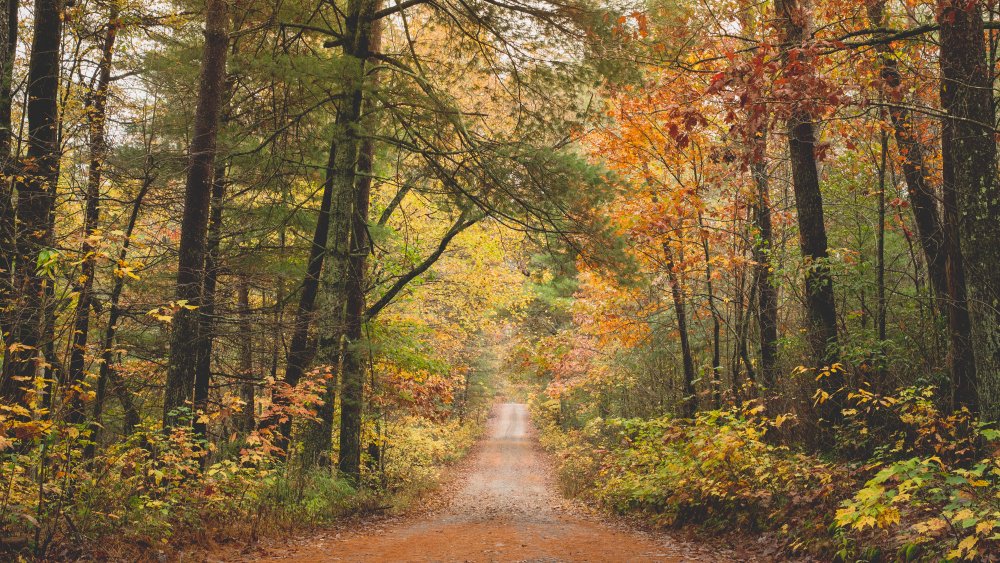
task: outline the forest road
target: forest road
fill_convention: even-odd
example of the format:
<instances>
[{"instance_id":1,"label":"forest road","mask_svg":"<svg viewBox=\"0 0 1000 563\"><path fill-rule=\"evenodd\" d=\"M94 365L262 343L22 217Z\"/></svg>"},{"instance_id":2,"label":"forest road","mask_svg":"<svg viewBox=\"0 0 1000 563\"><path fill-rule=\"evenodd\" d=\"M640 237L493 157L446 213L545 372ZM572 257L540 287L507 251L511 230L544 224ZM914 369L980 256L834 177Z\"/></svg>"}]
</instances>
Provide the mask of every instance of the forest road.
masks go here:
<instances>
[{"instance_id":1,"label":"forest road","mask_svg":"<svg viewBox=\"0 0 1000 563\"><path fill-rule=\"evenodd\" d=\"M317 537L281 550L272 549L268 561L328 562L624 562L733 561L725 554L651 535L588 515L560 497L557 491L545 456L538 451L526 405L514 403L498 404L491 417L487 436L467 463L468 471L453 484L454 493L446 507L364 533Z\"/></svg>"}]
</instances>

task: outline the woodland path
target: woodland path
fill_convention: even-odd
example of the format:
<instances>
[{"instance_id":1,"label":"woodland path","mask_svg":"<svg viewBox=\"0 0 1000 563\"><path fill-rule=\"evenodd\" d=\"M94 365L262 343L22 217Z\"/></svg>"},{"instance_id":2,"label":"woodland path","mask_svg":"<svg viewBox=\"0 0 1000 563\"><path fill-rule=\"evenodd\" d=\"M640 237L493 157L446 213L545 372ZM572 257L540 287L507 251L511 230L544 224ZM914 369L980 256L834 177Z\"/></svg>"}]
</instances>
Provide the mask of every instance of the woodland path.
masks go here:
<instances>
[{"instance_id":1,"label":"woodland path","mask_svg":"<svg viewBox=\"0 0 1000 563\"><path fill-rule=\"evenodd\" d=\"M625 562L736 561L734 554L654 536L611 522L605 522L560 497L555 488L546 458L537 448L525 404L505 403L497 406L490 420L489 433L467 464L468 469L454 484L454 493L449 502L441 508L361 533L329 534L270 551L268 561L432 562L501 561L559 562L564 561Z\"/></svg>"}]
</instances>

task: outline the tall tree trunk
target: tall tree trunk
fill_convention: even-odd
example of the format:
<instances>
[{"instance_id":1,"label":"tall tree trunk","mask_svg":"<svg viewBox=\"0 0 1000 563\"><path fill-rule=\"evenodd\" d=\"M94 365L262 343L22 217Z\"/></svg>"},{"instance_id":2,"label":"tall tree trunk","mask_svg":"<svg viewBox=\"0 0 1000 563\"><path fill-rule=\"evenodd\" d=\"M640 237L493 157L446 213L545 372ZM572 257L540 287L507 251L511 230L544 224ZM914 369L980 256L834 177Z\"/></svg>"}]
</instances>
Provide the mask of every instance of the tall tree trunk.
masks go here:
<instances>
[{"instance_id":1,"label":"tall tree trunk","mask_svg":"<svg viewBox=\"0 0 1000 563\"><path fill-rule=\"evenodd\" d=\"M96 88L91 94L88 116L90 159L86 192L86 205L84 223L84 239L81 250L83 257L80 278L82 282L78 288L78 298L71 349L68 378L70 386L78 385L84 379L87 346L90 326L90 315L93 304L93 291L96 261L95 251L90 239L96 234L100 213L100 190L104 160L107 150L105 131L106 105L111 76L113 52L119 26L117 5L112 4L98 69ZM74 398L68 419L72 424L81 422L84 416L82 400Z\"/></svg>"},{"instance_id":2,"label":"tall tree trunk","mask_svg":"<svg viewBox=\"0 0 1000 563\"><path fill-rule=\"evenodd\" d=\"M828 247L815 147L816 143L816 128L812 115L794 108L787 122L788 141L801 250L805 269L806 331L809 348L819 369L837 362L837 320L833 281L827 263ZM782 29L783 56L786 72L793 74L801 71L810 61L803 61L801 53L792 58L789 53L801 47L806 38L807 12L797 0L776 0L776 8ZM820 417L836 424L842 417L841 411L843 380L842 373L831 371L830 375L821 379L817 408Z\"/></svg>"},{"instance_id":3,"label":"tall tree trunk","mask_svg":"<svg viewBox=\"0 0 1000 563\"><path fill-rule=\"evenodd\" d=\"M341 379L342 383L341 454L338 465L342 473L356 478L359 472L361 447L360 438L365 357L363 329L365 318L365 280L367 269L367 258L371 251L368 236L368 224L367 220L372 180L371 176L374 153L373 142L366 139L363 144L358 163L359 176L357 184L353 220L352 242L346 289L346 314ZM324 428L324 435L329 435L328 429ZM332 423L332 418L328 421L324 416L324 422ZM346 445L348 455L343 454Z\"/></svg>"},{"instance_id":4,"label":"tall tree trunk","mask_svg":"<svg viewBox=\"0 0 1000 563\"><path fill-rule=\"evenodd\" d=\"M186 179L184 209L181 226L176 294L177 301L196 307L200 305L213 174L217 149L217 139L225 85L229 19L226 0L208 0L206 4L205 40L201 67L193 137L189 151L190 160ZM163 410L163 418L165 427L191 423L189 418L179 419L175 410L194 400L194 390L200 346L200 312L181 306L174 316Z\"/></svg>"},{"instance_id":5,"label":"tall tree trunk","mask_svg":"<svg viewBox=\"0 0 1000 563\"><path fill-rule=\"evenodd\" d=\"M742 372L741 366L746 364L742 361L741 342L747 332L749 309L752 303L748 303L744 308L745 295L744 288L744 271L741 267L735 273L733 288L735 296L732 302L733 320L734 327L733 332L735 340L730 347L729 361L730 369L730 375L734 404L741 405L743 400L742 389L744 382L741 376ZM751 382L755 380L748 369L747 375Z\"/></svg>"},{"instance_id":6,"label":"tall tree trunk","mask_svg":"<svg viewBox=\"0 0 1000 563\"><path fill-rule=\"evenodd\" d=\"M683 373L682 391L684 396L682 410L684 417L694 418L697 408L697 398L695 392L694 381L696 377L693 357L690 346L683 289L681 282L675 268L673 253L668 242L663 242L662 247L666 263L666 267L671 294L676 316L682 355Z\"/></svg>"},{"instance_id":7,"label":"tall tree trunk","mask_svg":"<svg viewBox=\"0 0 1000 563\"><path fill-rule=\"evenodd\" d=\"M721 363L721 316L716 306L710 250L707 236L705 236L705 228L702 214L699 212L697 217L699 226L702 232L701 238L706 267L706 287L709 310L712 318L712 362L711 366L712 374L711 380L713 403L715 408L719 408L721 404L721 374L723 369Z\"/></svg>"},{"instance_id":8,"label":"tall tree trunk","mask_svg":"<svg viewBox=\"0 0 1000 563\"><path fill-rule=\"evenodd\" d=\"M885 231L886 209L886 178L888 162L888 134L882 131L880 141L880 160L878 174L878 192L876 246L876 311L875 320L877 336L880 348L887 337L886 328L887 305L886 300L885 271Z\"/></svg>"},{"instance_id":9,"label":"tall tree trunk","mask_svg":"<svg viewBox=\"0 0 1000 563\"><path fill-rule=\"evenodd\" d=\"M18 182L16 245L13 290L19 296L15 320L12 324L10 342L21 346L11 355L9 363L5 362L0 393L5 398L22 402L23 379L35 376L48 322L44 319L48 310L45 302L47 279L39 267L42 252L52 245L52 220L54 188L57 184L60 155L58 136L59 53L62 30L62 5L60 0L35 0L34 33L29 64L27 93L28 149L22 172L23 180Z\"/></svg>"},{"instance_id":10,"label":"tall tree trunk","mask_svg":"<svg viewBox=\"0 0 1000 563\"><path fill-rule=\"evenodd\" d=\"M939 309L943 309L948 298L946 265L947 258L937 198L926 174L925 156L926 148L916 135L910 111L903 103L904 89L902 79L891 43L881 42L874 47L879 56L882 92L887 102L889 115L893 128L893 133L901 158L901 165L913 211L917 232L927 265L928 275ZM868 16L872 27L882 28L885 24L884 8L886 0L876 0L868 5Z\"/></svg>"},{"instance_id":11,"label":"tall tree trunk","mask_svg":"<svg viewBox=\"0 0 1000 563\"><path fill-rule=\"evenodd\" d=\"M777 320L778 292L775 284L771 277L771 254L773 247L773 233L766 154L767 138L767 129L762 129L756 138L750 167L756 190L756 195L752 209L754 225L757 231L752 252L754 263L753 290L757 305L756 317L759 335L759 350L761 361L761 382L765 388L773 389L777 381L778 324Z\"/></svg>"},{"instance_id":12,"label":"tall tree trunk","mask_svg":"<svg viewBox=\"0 0 1000 563\"><path fill-rule=\"evenodd\" d=\"M133 402L132 397L125 383L116 372L115 336L122 313L120 302L127 276L120 275L115 278L109 300L109 314L101 347L102 354L93 407L91 433L91 442L96 443L103 427L102 422L108 384L113 385L125 413L124 433L129 434L140 421L139 413ZM119 264L125 262L143 201L154 180L151 158L147 155L145 171L141 186L136 194L124 232L122 246L118 255ZM86 448L86 457L91 458L95 452L93 444Z\"/></svg>"},{"instance_id":13,"label":"tall tree trunk","mask_svg":"<svg viewBox=\"0 0 1000 563\"><path fill-rule=\"evenodd\" d=\"M240 386L240 398L243 403L243 408L237 420L237 426L240 432L245 434L251 432L255 426L255 389L254 360L254 341L249 294L251 289L245 275L240 280L238 290L238 302L240 345L240 375L242 379Z\"/></svg>"},{"instance_id":14,"label":"tall tree trunk","mask_svg":"<svg viewBox=\"0 0 1000 563\"><path fill-rule=\"evenodd\" d=\"M326 254L330 227L331 211L336 175L334 167L338 150L338 144L335 138L329 149L321 202L307 265L306 271L292 328L292 334L286 361L284 384L290 388L296 386L304 373L311 357L310 328L314 321L317 297ZM287 449L293 421L289 419L279 423L280 414L276 411L273 416L268 417L261 421L261 426L267 428L278 425L280 430L275 444L282 449ZM272 399L276 407L287 407L287 397L279 394Z\"/></svg>"},{"instance_id":15,"label":"tall tree trunk","mask_svg":"<svg viewBox=\"0 0 1000 563\"><path fill-rule=\"evenodd\" d=\"M2 177L0 181L0 341L7 345L11 327L11 316L14 311L14 296L12 278L15 253L15 211L13 193L13 175L15 157L11 154L12 148L13 66L15 61L18 32L17 10L19 5L18 0L5 0L0 5L4 9L0 15L0 173Z\"/></svg>"},{"instance_id":16,"label":"tall tree trunk","mask_svg":"<svg viewBox=\"0 0 1000 563\"><path fill-rule=\"evenodd\" d=\"M371 162L365 163L369 172L359 176L359 160L363 159L363 143L359 134L362 125L363 93L366 62L373 48L378 49L378 26L371 19L378 5L378 0L350 0L348 4L347 30L344 54L353 60L354 68L350 91L345 103L345 122L357 125L345 130L345 151L338 156L338 175L342 183L340 193L351 195L353 211L337 220L345 220L348 236L335 239L337 246L334 255L339 264L335 275L344 277L344 332L345 338L341 380L341 408L338 467L341 474L354 481L360 476L362 411L363 403L363 367L361 345L364 316L364 279L368 251L367 222L368 218ZM346 239L348 244L345 248L340 243Z\"/></svg>"},{"instance_id":17,"label":"tall tree trunk","mask_svg":"<svg viewBox=\"0 0 1000 563\"><path fill-rule=\"evenodd\" d=\"M196 412L207 413L211 376L212 356L213 352L216 308L216 298L219 269L221 234L226 191L225 166L217 162L213 175L210 217L207 238L203 283L201 297L199 333L199 345L194 393L194 406ZM194 431L201 435L206 435L206 424L195 421Z\"/></svg>"},{"instance_id":18,"label":"tall tree trunk","mask_svg":"<svg viewBox=\"0 0 1000 563\"><path fill-rule=\"evenodd\" d=\"M966 271L972 343L968 351L958 350L967 357L953 359L953 400L955 407L967 407L975 412L980 406L988 417L995 415L1000 405L1000 279L994 271L1000 261L1000 231L996 224L1000 211L1000 199L995 182L996 156L992 107L992 84L986 62L981 2L975 0L940 0L937 7L940 29L941 103L946 114L942 126L943 184L947 226L960 225L960 241L950 241L954 248L952 268ZM951 327L959 340L965 340L965 319L959 318ZM950 286L952 301L963 297L958 278Z\"/></svg>"}]
</instances>

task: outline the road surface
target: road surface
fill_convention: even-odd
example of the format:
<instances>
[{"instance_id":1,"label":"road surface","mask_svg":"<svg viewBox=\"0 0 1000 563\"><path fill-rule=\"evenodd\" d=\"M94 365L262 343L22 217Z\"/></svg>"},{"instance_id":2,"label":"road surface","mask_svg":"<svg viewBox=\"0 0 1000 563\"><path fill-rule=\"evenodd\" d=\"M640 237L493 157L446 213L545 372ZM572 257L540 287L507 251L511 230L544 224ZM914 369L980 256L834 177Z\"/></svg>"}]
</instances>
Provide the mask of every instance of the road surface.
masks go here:
<instances>
[{"instance_id":1,"label":"road surface","mask_svg":"<svg viewBox=\"0 0 1000 563\"><path fill-rule=\"evenodd\" d=\"M558 495L551 477L551 471L533 438L527 409L524 404L506 403L497 406L490 424L489 433L468 464L469 469L455 485L455 494L444 508L365 533L315 538L290 546L272 561L325 562L511 562L520 561L543 562L642 562L729 561L733 559L727 554L655 537L598 519L579 510Z\"/></svg>"}]
</instances>

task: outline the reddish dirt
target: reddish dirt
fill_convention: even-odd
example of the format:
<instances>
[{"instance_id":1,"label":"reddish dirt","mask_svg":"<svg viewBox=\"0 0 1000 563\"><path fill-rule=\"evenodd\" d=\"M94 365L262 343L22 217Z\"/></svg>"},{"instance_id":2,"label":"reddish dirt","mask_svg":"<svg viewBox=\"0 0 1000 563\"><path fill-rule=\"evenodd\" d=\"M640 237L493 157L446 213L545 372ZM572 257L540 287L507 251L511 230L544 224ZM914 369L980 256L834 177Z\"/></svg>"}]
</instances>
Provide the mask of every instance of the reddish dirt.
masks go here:
<instances>
[{"instance_id":1,"label":"reddish dirt","mask_svg":"<svg viewBox=\"0 0 1000 563\"><path fill-rule=\"evenodd\" d=\"M285 546L272 546L265 561L329 562L444 562L529 561L538 562L583 561L631 562L736 561L742 559L732 552L655 536L595 517L557 495L545 457L536 450L525 404L506 403L498 406L491 420L489 434L467 465L467 471L454 483L455 493L444 506L402 521L370 525L365 532L315 535Z\"/></svg>"}]
</instances>

